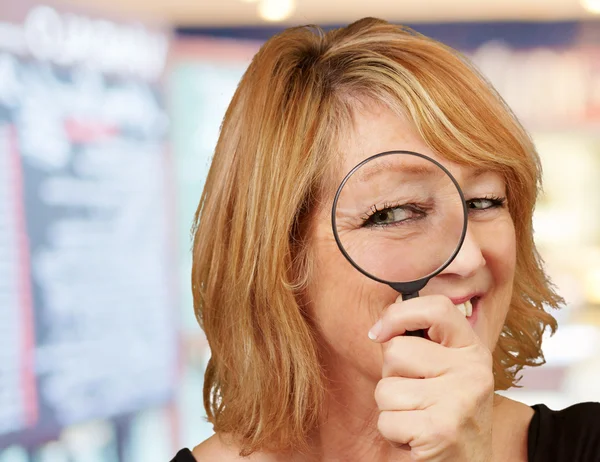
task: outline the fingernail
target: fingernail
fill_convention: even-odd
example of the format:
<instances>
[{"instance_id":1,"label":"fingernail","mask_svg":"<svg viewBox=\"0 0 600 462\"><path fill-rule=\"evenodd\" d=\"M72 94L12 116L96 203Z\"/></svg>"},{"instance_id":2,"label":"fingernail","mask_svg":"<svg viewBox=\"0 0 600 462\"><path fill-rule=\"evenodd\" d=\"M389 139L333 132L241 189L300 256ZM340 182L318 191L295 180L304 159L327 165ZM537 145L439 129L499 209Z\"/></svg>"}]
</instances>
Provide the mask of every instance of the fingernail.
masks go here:
<instances>
[{"instance_id":1,"label":"fingernail","mask_svg":"<svg viewBox=\"0 0 600 462\"><path fill-rule=\"evenodd\" d=\"M378 338L381 333L382 329L382 323L380 319L370 330L368 334L368 336L371 340L375 340Z\"/></svg>"}]
</instances>

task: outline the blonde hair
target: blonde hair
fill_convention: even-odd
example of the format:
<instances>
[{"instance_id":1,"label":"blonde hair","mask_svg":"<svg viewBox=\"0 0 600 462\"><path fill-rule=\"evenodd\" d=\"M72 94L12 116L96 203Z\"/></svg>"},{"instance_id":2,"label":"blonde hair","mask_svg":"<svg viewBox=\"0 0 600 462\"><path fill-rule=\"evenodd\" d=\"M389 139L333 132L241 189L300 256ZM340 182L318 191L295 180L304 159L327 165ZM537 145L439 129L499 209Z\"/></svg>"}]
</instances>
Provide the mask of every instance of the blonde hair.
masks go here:
<instances>
[{"instance_id":1,"label":"blonde hair","mask_svg":"<svg viewBox=\"0 0 600 462\"><path fill-rule=\"evenodd\" d=\"M221 133L195 219L192 280L196 316L206 334L212 355L205 374L204 399L206 411L215 431L239 436L242 456L260 450L306 449L307 436L323 415L324 377L320 367L316 335L299 295L310 279L310 258L303 229L321 193L339 138L352 129L352 115L358 101L375 101L410 117L429 146L443 157L461 164L481 166L503 173L517 237L517 258L513 297L506 322L493 356L496 389L505 389L515 385L522 367L542 364L541 340L545 328L556 329L556 321L543 307L557 307L561 301L549 284L533 242L532 215L540 182L540 164L532 141L509 109L484 78L457 52L409 29L368 17L341 29L326 33L315 27L291 28L267 41L254 58L241 81L224 118Z\"/></svg>"}]
</instances>

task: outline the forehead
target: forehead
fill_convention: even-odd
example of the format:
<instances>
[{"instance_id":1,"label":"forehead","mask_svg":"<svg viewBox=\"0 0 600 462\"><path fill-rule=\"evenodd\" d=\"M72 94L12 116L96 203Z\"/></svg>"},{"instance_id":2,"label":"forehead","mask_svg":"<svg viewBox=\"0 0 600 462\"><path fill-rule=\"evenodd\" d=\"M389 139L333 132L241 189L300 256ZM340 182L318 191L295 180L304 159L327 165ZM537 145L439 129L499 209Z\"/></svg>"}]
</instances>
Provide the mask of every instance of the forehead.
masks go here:
<instances>
[{"instance_id":1,"label":"forehead","mask_svg":"<svg viewBox=\"0 0 600 462\"><path fill-rule=\"evenodd\" d=\"M405 117L400 116L391 110L381 105L372 105L367 108L355 112L352 126L339 143L341 156L339 163L340 168L337 173L339 181L355 166L369 157L382 152L400 150L411 151L425 155L447 168L459 181L462 177L480 173L473 168L461 166L438 155L431 149L420 135L414 123Z\"/></svg>"}]
</instances>

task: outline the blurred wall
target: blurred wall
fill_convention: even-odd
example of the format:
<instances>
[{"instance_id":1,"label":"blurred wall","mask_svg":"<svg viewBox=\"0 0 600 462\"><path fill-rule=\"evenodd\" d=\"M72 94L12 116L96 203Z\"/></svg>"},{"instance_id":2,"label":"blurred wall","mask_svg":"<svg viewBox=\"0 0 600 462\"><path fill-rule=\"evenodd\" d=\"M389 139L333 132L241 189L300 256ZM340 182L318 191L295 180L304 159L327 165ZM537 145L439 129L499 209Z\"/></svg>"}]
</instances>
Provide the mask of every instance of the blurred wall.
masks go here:
<instances>
[{"instance_id":1,"label":"blurred wall","mask_svg":"<svg viewBox=\"0 0 600 462\"><path fill-rule=\"evenodd\" d=\"M171 31L97 17L51 5L11 0L3 5L0 27L0 281L0 461L146 460L138 435L149 441L159 419L163 419L166 439L154 443L154 454L167 458L174 448L170 413L179 384L180 363L174 241L174 195L167 147L168 123L163 80Z\"/></svg>"}]
</instances>

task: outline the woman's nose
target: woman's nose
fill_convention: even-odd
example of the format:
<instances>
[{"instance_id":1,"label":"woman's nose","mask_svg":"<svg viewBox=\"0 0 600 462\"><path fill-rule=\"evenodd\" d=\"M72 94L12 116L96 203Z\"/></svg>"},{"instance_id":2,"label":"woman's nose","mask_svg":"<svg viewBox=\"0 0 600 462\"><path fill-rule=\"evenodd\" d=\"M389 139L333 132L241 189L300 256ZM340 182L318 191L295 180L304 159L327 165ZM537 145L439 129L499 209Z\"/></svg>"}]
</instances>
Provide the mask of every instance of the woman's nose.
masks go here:
<instances>
[{"instance_id":1,"label":"woman's nose","mask_svg":"<svg viewBox=\"0 0 600 462\"><path fill-rule=\"evenodd\" d=\"M486 262L484 258L478 242L472 231L468 229L467 230L464 241L459 252L449 266L444 269L440 274L455 274L464 277L469 277L478 271L481 267L485 266Z\"/></svg>"}]
</instances>

